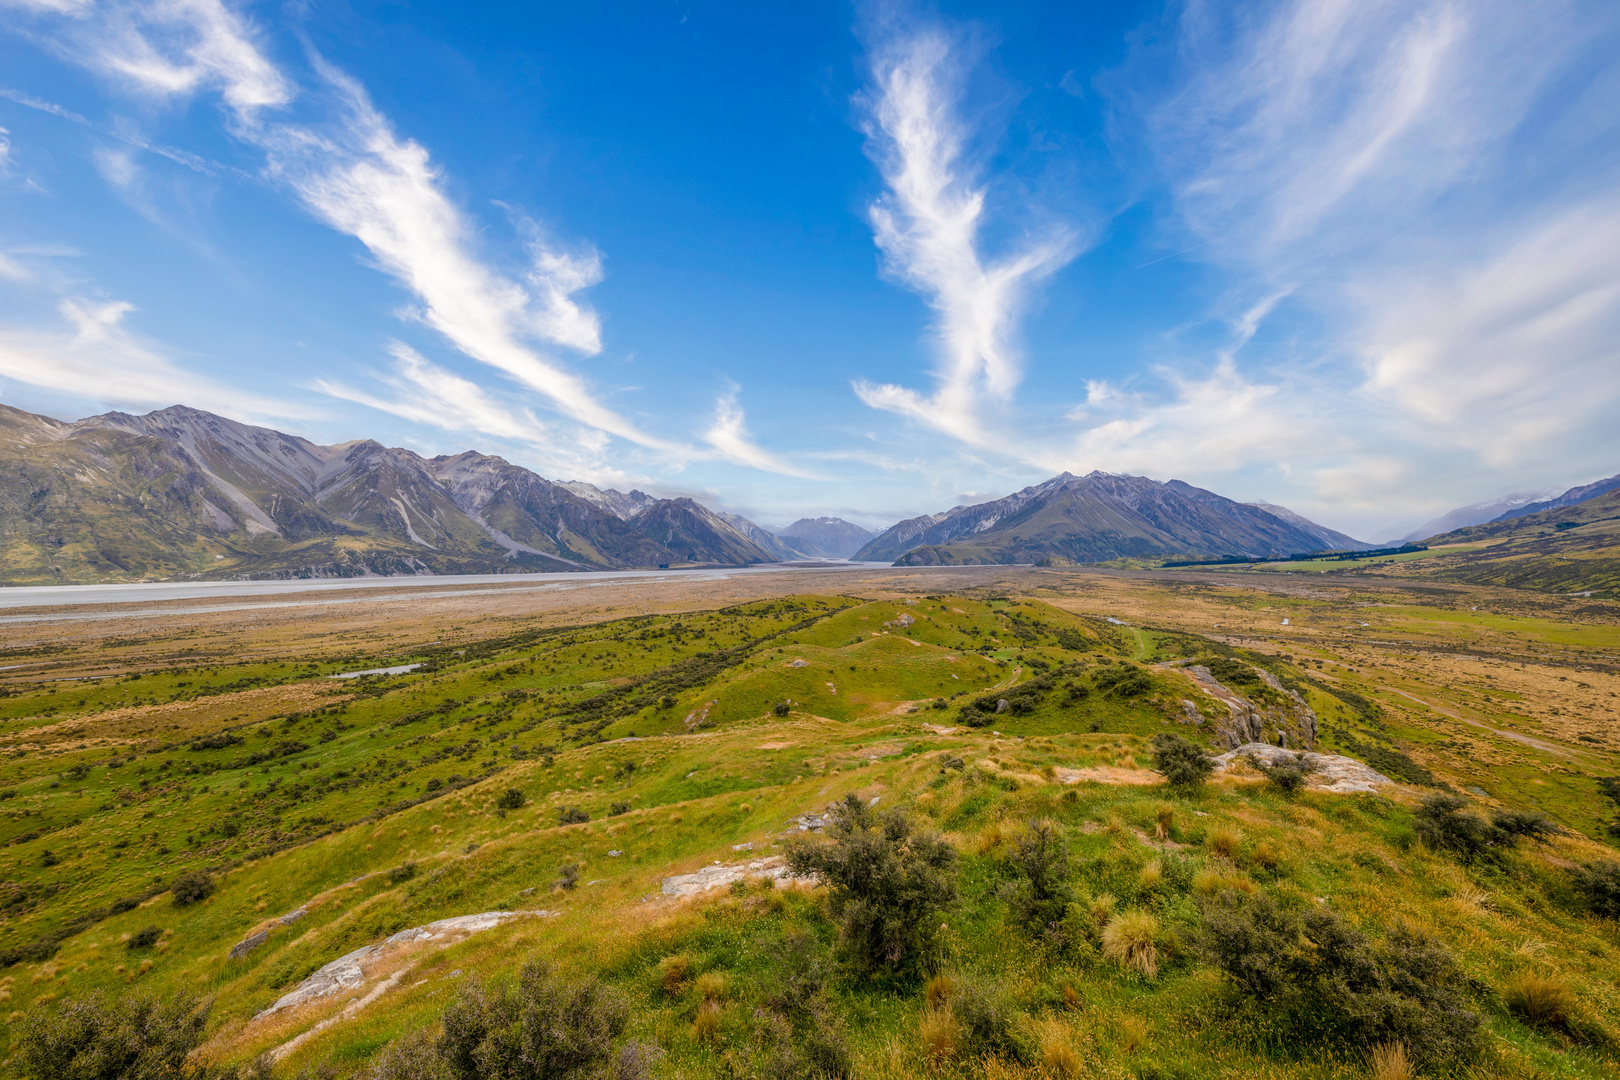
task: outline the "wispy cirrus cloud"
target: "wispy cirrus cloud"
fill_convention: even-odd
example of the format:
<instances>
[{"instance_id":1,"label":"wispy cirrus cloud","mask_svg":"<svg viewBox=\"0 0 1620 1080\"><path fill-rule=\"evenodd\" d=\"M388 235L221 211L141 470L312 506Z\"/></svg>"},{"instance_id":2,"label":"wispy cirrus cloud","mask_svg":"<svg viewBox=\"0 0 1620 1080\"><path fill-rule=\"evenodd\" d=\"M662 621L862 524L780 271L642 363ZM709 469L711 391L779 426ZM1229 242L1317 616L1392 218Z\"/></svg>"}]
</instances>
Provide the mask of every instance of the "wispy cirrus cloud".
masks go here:
<instances>
[{"instance_id":1,"label":"wispy cirrus cloud","mask_svg":"<svg viewBox=\"0 0 1620 1080\"><path fill-rule=\"evenodd\" d=\"M763 471L803 478L816 477L758 446L748 431L744 412L739 401L740 388L734 385L717 399L713 424L704 434L703 439L725 460Z\"/></svg>"},{"instance_id":2,"label":"wispy cirrus cloud","mask_svg":"<svg viewBox=\"0 0 1620 1080\"><path fill-rule=\"evenodd\" d=\"M681 455L688 448L650 434L602 402L586 381L540 348L549 345L592 356L601 351L601 320L578 296L602 277L601 255L587 245L571 251L546 243L535 229L528 238L530 264L518 278L502 272L474 250L475 227L445 192L442 172L422 145L398 134L357 82L312 55L321 98L333 106L323 121L293 122L280 113L300 89L266 54L258 27L222 0L152 0L92 5L33 1L23 6L37 13L58 15L50 40L59 51L135 94L163 98L215 91L229 108L235 137L265 153L269 173L326 225L359 241L382 270L417 299L410 315L445 338L458 351L544 396L561 414L584 426L656 451ZM130 179L129 161L113 154L103 162L116 186Z\"/></svg>"},{"instance_id":3,"label":"wispy cirrus cloud","mask_svg":"<svg viewBox=\"0 0 1620 1080\"><path fill-rule=\"evenodd\" d=\"M1225 275L1225 295L1267 319L1280 312L1313 325L1308 345L1246 349L1259 321L1230 315L1233 345L1214 358L1164 370L1103 407L1079 410L1072 458L1107 468L1194 471L1209 479L1265 462L1290 470L1302 501L1355 513L1380 500L1387 507L1454 504L1469 495L1612 468L1620 443L1613 417L1620 400L1620 206L1612 196L1612 170L1620 160L1620 113L1612 105L1620 22L1612 6L1571 0L1532 7L1505 2L1284 0L1241 10L1194 1L1182 8L1162 52L1139 56L1111 81L1122 141L1140 140L1169 195L1174 224L1195 240L1192 257ZM1157 93L1142 91L1157 64L1172 73ZM1283 297L1262 311L1256 298Z\"/></svg>"},{"instance_id":4,"label":"wispy cirrus cloud","mask_svg":"<svg viewBox=\"0 0 1620 1080\"><path fill-rule=\"evenodd\" d=\"M986 443L983 412L1009 402L1022 376L1016 341L1018 322L1033 286L1073 258L1079 248L1073 231L1050 227L1039 237L1025 236L1004 255L986 255L983 238L989 196L971 146L976 136L958 110L964 64L961 43L941 28L896 33L873 48L865 104L869 153L881 171L887 190L870 208L869 215L887 270L894 278L923 296L935 312L938 360L934 393L926 394L898 385L857 381L856 392L867 405L905 415L974 446Z\"/></svg>"},{"instance_id":5,"label":"wispy cirrus cloud","mask_svg":"<svg viewBox=\"0 0 1620 1080\"><path fill-rule=\"evenodd\" d=\"M134 307L123 301L98 301L78 297L63 299L58 308L61 324L47 328L0 328L0 376L117 408L150 408L181 404L224 412L248 420L297 417L308 412L290 403L240 391L177 365L156 346L129 329L125 322Z\"/></svg>"}]
</instances>

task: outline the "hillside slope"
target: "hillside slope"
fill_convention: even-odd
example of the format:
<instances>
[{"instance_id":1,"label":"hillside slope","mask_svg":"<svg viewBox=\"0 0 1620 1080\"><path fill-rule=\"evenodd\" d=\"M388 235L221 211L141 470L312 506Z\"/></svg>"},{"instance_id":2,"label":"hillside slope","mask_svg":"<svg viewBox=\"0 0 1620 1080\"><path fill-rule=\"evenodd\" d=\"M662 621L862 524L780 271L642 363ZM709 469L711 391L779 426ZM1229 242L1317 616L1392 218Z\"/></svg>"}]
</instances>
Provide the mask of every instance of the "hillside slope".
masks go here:
<instances>
[{"instance_id":1,"label":"hillside slope","mask_svg":"<svg viewBox=\"0 0 1620 1080\"><path fill-rule=\"evenodd\" d=\"M1435 556L1403 565L1379 568L1379 572L1565 593L1588 592L1603 598L1620 598L1620 490L1612 490L1579 503L1460 529L1429 540ZM1467 549L1453 552L1443 549L1453 545L1467 545Z\"/></svg>"},{"instance_id":2,"label":"hillside slope","mask_svg":"<svg viewBox=\"0 0 1620 1080\"><path fill-rule=\"evenodd\" d=\"M1092 563L1121 558L1159 558L1175 556L1268 556L1322 550L1323 533L1340 536L1313 525L1308 529L1259 507L1236 502L1176 480L1164 484L1147 478L1094 472L1080 478L1066 473L1002 499L900 522L864 546L853 558L865 560L891 560L907 565L1061 562Z\"/></svg>"},{"instance_id":3,"label":"hillside slope","mask_svg":"<svg viewBox=\"0 0 1620 1080\"><path fill-rule=\"evenodd\" d=\"M114 679L56 684L7 678L0 747L14 750L0 830L11 863L0 920L7 1045L92 994L211 997L202 1057L223 1065L275 1054L275 1077L445 1076L440 1070L372 1072L415 1038L439 1036L448 1004L474 1002L540 958L570 981L598 980L564 1037L657 1048L631 1077L811 1076L806 1047L847 1077L1351 1077L1392 1040L1435 1074L1600 1077L1620 1066L1620 937L1578 882L1614 852L1581 835L1549 833L1462 853L1426 832L1421 789L1369 780L1372 790L1279 789L1238 760L1203 788L1170 790L1152 770L1151 737L1170 730L1201 742L1235 706L1265 711L1296 693L1321 717L1320 744L1402 759L1361 664L1321 668L1183 633L1140 631L1036 601L929 595L891 600L796 595L717 610L545 626L404 648L391 634L384 655L421 664L409 673L342 681L323 678L374 662L373 642L346 640L269 660L176 663L165 643L118 638L117 656L148 655L161 664ZM824 882L774 880L780 851L797 840L830 844L829 806L847 797L934 845L937 885L893 917L926 918L922 969L866 971ZM1596 793L1554 753L1539 785L1502 785L1510 809L1531 809L1554 788ZM1459 736L1439 723L1400 737L1414 749ZM1503 805L1461 795L1466 820L1486 825ZM592 1000L619 1004L619 1020L596 1033ZM106 649L87 649L72 670L106 670ZM1523 1006L1527 976L1557 1016ZM314 987L301 1004L270 1012L291 991Z\"/></svg>"}]
</instances>

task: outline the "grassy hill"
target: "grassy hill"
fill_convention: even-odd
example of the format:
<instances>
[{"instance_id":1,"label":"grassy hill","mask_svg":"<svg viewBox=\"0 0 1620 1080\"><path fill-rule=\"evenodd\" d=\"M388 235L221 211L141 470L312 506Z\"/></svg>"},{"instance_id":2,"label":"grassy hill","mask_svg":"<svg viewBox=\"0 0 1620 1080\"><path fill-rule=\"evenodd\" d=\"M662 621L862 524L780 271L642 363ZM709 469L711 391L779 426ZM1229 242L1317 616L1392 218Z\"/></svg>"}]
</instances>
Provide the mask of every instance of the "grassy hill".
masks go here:
<instances>
[{"instance_id":1,"label":"grassy hill","mask_svg":"<svg viewBox=\"0 0 1620 1080\"><path fill-rule=\"evenodd\" d=\"M1402 569L1437 579L1566 593L1587 592L1606 599L1620 596L1620 492L1616 490L1574 505L1547 510L1517 518L1465 528L1425 541L1433 548L1468 545Z\"/></svg>"},{"instance_id":2,"label":"grassy hill","mask_svg":"<svg viewBox=\"0 0 1620 1080\"><path fill-rule=\"evenodd\" d=\"M1365 939L1367 957L1450 955L1457 970L1423 975L1483 1026L1476 1056L1429 1067L1492 1076L1613 1076L1620 1061L1620 931L1594 914L1578 885L1580 868L1614 857L1593 825L1607 809L1591 779L1551 761L1529 782L1561 796L1495 807L1552 806L1571 831L1464 855L1419 836L1418 801L1439 782L1406 755L1424 740L1391 728L1376 704L1304 659L1247 651L1190 633L1140 629L1026 599L934 595L888 600L802 595L683 615L650 615L376 652L354 642L275 661L131 664L138 642L114 642L69 682L10 682L0 706L0 839L5 841L0 987L14 1072L22 1026L88 994L204 993L215 1001L200 1059L237 1064L282 1047L276 1076L316 1067L358 1076L411 1033L431 1030L472 979L509 980L534 955L571 977L595 976L630 1004L625 1035L659 1048L653 1076L794 1075L784 1045L838 1043L850 1076L1346 1076L1366 1073L1373 1027L1292 1012L1286 995L1260 1001L1212 959L1208 941L1225 905L1270 903L1293 920L1328 911ZM801 819L850 794L942 834L956 853L956 901L938 914L937 978L863 977L842 961L827 887L736 885L685 899L663 895L664 878L779 853ZM1204 741L1227 713L1188 676L1185 661L1201 662L1261 710L1296 692L1319 719L1322 747L1352 752L1413 782L1367 794L1285 793L1242 771L1201 789L1172 793L1149 768L1151 737L1169 730ZM322 965L412 927L488 911L544 912L477 933L406 942L379 958L360 984L296 1010L253 1018ZM1070 853L1058 922L1033 930L1018 919L1032 828L1047 820ZM206 873L213 891L193 904L171 888L186 873ZM1112 958L1126 915L1152 952ZM1530 979L1559 1004L1551 1013L1525 1004ZM415 663L409 672L337 680L327 676ZM265 942L233 960L230 949L260 930ZM1432 943L1413 953L1403 926Z\"/></svg>"}]
</instances>

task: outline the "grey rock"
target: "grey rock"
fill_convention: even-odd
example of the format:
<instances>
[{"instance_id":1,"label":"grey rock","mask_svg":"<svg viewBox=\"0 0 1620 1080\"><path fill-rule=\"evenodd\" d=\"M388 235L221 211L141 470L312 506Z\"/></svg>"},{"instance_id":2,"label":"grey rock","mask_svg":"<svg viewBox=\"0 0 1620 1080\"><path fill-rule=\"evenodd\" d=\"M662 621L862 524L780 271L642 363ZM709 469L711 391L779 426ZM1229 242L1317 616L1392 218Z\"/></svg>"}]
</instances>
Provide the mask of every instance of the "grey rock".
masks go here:
<instances>
[{"instance_id":1,"label":"grey rock","mask_svg":"<svg viewBox=\"0 0 1620 1080\"><path fill-rule=\"evenodd\" d=\"M231 948L228 954L228 959L241 959L267 942L269 935L268 930L261 930L249 936Z\"/></svg>"}]
</instances>

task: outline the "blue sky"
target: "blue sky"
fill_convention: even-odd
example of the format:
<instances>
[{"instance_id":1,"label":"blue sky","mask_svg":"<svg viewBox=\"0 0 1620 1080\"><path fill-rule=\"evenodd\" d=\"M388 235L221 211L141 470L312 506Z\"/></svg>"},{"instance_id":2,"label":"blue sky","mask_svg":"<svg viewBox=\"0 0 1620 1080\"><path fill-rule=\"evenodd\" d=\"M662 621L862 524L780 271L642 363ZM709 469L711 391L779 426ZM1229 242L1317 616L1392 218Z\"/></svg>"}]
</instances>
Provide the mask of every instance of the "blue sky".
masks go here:
<instances>
[{"instance_id":1,"label":"blue sky","mask_svg":"<svg viewBox=\"0 0 1620 1080\"><path fill-rule=\"evenodd\" d=\"M206 0L0 0L0 402L64 418L185 403L330 443L366 436L431 454L481 448L556 478L698 496L770 524L828 512L869 525L997 496L1065 469L1139 473L1280 503L1362 537L1507 491L1567 486L1620 471L1620 10L1611 3L1300 0L1236 5L598 3L594 4L248 4Z\"/></svg>"}]
</instances>

